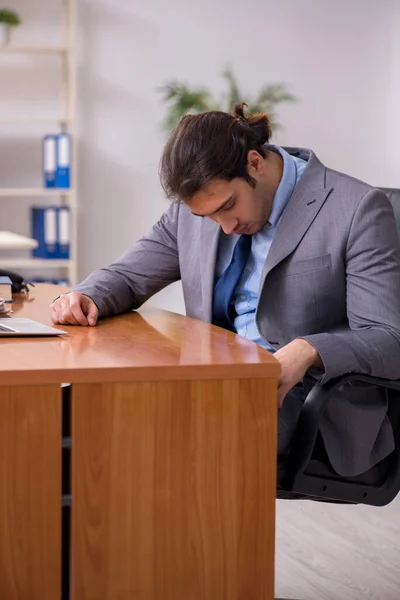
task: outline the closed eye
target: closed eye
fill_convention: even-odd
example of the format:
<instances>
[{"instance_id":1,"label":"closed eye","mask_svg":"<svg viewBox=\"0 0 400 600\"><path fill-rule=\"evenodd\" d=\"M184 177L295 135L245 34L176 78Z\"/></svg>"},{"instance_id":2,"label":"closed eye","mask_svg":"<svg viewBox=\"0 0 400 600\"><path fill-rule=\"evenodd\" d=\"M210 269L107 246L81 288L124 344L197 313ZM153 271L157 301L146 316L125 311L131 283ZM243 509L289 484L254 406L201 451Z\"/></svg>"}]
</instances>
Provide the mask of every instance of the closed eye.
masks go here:
<instances>
[{"instance_id":1,"label":"closed eye","mask_svg":"<svg viewBox=\"0 0 400 600\"><path fill-rule=\"evenodd\" d=\"M233 200L223 208L223 211L228 211L232 209L235 205L236 201L234 200Z\"/></svg>"},{"instance_id":2,"label":"closed eye","mask_svg":"<svg viewBox=\"0 0 400 600\"><path fill-rule=\"evenodd\" d=\"M202 218L207 217L211 217L216 214L223 211L228 211L232 209L235 205L236 201L235 197L232 196L226 200L222 205L211 213L204 215L199 214L192 211L192 215L197 216Z\"/></svg>"}]
</instances>

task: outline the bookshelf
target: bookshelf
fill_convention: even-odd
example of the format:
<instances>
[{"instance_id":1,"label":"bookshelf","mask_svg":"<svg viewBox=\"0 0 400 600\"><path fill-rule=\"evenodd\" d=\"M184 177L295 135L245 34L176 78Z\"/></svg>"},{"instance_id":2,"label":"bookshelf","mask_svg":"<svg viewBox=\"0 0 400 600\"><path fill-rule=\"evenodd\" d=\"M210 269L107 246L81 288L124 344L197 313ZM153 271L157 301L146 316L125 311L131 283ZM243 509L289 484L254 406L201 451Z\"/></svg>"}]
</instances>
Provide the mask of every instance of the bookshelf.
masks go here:
<instances>
[{"instance_id":1,"label":"bookshelf","mask_svg":"<svg viewBox=\"0 0 400 600\"><path fill-rule=\"evenodd\" d=\"M45 188L0 188L0 196L7 197L51 197L64 196L69 197L74 194L74 190L70 188L69 189Z\"/></svg>"},{"instance_id":2,"label":"bookshelf","mask_svg":"<svg viewBox=\"0 0 400 600\"><path fill-rule=\"evenodd\" d=\"M0 117L0 123L38 123L58 123L62 125L67 125L71 122L69 118L45 117L27 117L15 116L11 116L6 118Z\"/></svg>"},{"instance_id":3,"label":"bookshelf","mask_svg":"<svg viewBox=\"0 0 400 600\"><path fill-rule=\"evenodd\" d=\"M40 259L28 257L11 256L3 257L0 253L0 268L18 271L29 270L29 277L43 276L42 270L57 269L57 276L61 279L68 279L71 285L77 285L77 216L78 202L76 190L77 172L76 111L76 22L77 0L59 0L61 10L61 37L59 45L51 46L6 46L0 47L0 74L1 72L2 55L33 55L32 60L41 60L41 56L54 55L59 62L60 74L60 100L58 114L54 116L37 117L28 114L21 116L1 116L0 123L5 124L42 124L53 128L53 132L65 132L71 135L71 187L67 189L32 187L0 187L0 200L6 198L14 198L17 202L19 198L34 199L36 204L42 200L50 199L55 204L70 206L70 259ZM38 144L42 145L42 139L38 137ZM43 135L48 132L43 130Z\"/></svg>"},{"instance_id":4,"label":"bookshelf","mask_svg":"<svg viewBox=\"0 0 400 600\"><path fill-rule=\"evenodd\" d=\"M7 54L49 54L68 53L68 47L30 47L6 46L0 48L0 52Z\"/></svg>"},{"instance_id":5,"label":"bookshelf","mask_svg":"<svg viewBox=\"0 0 400 600\"><path fill-rule=\"evenodd\" d=\"M51 269L70 268L71 259L51 259L29 258L6 258L1 260L1 267L5 269L13 270L18 268L33 269L37 268L44 269Z\"/></svg>"}]
</instances>

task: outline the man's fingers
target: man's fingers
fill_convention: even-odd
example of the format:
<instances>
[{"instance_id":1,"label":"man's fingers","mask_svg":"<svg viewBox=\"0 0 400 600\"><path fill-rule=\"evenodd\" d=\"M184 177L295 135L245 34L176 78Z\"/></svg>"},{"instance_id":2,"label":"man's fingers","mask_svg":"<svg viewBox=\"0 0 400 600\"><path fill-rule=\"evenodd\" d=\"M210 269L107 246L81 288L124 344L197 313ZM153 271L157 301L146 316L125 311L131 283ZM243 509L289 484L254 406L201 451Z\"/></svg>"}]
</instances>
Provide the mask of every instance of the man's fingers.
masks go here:
<instances>
[{"instance_id":1,"label":"man's fingers","mask_svg":"<svg viewBox=\"0 0 400 600\"><path fill-rule=\"evenodd\" d=\"M72 313L70 308L69 303L66 297L59 297L50 307L50 311L51 317L54 323L63 324L79 325L80 324L77 320Z\"/></svg>"},{"instance_id":2,"label":"man's fingers","mask_svg":"<svg viewBox=\"0 0 400 600\"><path fill-rule=\"evenodd\" d=\"M59 322L58 319L58 314L56 309L52 304L50 307L50 316L52 320L53 323L56 324Z\"/></svg>"},{"instance_id":3,"label":"man's fingers","mask_svg":"<svg viewBox=\"0 0 400 600\"><path fill-rule=\"evenodd\" d=\"M53 323L76 325L87 326L96 324L98 317L98 308L91 298L81 294L72 292L72 293L63 294L50 305L50 313Z\"/></svg>"},{"instance_id":4,"label":"man's fingers","mask_svg":"<svg viewBox=\"0 0 400 600\"><path fill-rule=\"evenodd\" d=\"M89 303L87 313L86 311L87 316L87 320L89 325L92 326L96 325L98 317L98 312L99 312L97 307L93 301L89 300Z\"/></svg>"},{"instance_id":5,"label":"man's fingers","mask_svg":"<svg viewBox=\"0 0 400 600\"><path fill-rule=\"evenodd\" d=\"M83 326L87 326L88 324L88 320L80 302L76 299L71 298L69 307L72 317L76 320L77 324L79 324Z\"/></svg>"},{"instance_id":6,"label":"man's fingers","mask_svg":"<svg viewBox=\"0 0 400 600\"><path fill-rule=\"evenodd\" d=\"M61 313L60 317L63 324L78 325L80 324L78 320L76 319L71 311L70 307L64 307L61 309Z\"/></svg>"}]
</instances>

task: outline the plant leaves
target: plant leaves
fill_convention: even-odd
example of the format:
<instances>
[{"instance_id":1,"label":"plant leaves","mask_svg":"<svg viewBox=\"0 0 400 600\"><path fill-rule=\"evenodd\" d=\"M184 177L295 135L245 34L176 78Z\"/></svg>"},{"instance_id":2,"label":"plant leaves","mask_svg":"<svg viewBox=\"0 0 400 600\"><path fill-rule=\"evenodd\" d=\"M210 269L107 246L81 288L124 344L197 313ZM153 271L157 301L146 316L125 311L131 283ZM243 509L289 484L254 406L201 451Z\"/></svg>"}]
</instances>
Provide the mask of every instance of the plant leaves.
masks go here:
<instances>
[{"instance_id":1,"label":"plant leaves","mask_svg":"<svg viewBox=\"0 0 400 600\"><path fill-rule=\"evenodd\" d=\"M164 102L168 105L167 114L162 127L168 132L175 128L184 114L195 114L212 110L223 110L221 103L214 99L212 93L205 87L192 87L186 83L175 80L171 80L158 89L162 94ZM226 107L226 112L230 113L236 103L244 102L249 106L248 111L254 114L266 112L270 118L272 130L282 128L278 122L276 108L279 104L298 101L297 97L290 92L285 84L279 83L264 85L253 100L242 93L231 67L227 66L221 75L226 81L228 90L223 103Z\"/></svg>"}]
</instances>

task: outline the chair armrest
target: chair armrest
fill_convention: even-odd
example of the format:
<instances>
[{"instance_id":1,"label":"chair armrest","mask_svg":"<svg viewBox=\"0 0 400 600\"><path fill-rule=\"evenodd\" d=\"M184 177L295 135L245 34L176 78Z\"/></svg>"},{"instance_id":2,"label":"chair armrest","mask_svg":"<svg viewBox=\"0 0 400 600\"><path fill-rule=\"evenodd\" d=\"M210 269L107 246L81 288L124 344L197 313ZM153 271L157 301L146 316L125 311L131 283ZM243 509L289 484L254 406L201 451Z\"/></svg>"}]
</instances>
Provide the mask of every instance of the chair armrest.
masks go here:
<instances>
[{"instance_id":1,"label":"chair armrest","mask_svg":"<svg viewBox=\"0 0 400 600\"><path fill-rule=\"evenodd\" d=\"M303 405L292 441L289 455L285 467L285 479L283 487L287 490L291 490L296 477L304 472L310 461L313 451L320 423L324 412L333 394L338 391L347 383L355 381L362 381L376 387L382 387L390 389L400 390L400 380L391 380L369 376L364 374L356 373L351 373L332 380L325 384L316 384L309 393L306 398Z\"/></svg>"}]
</instances>

